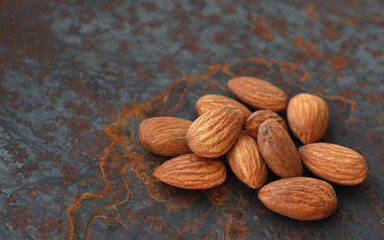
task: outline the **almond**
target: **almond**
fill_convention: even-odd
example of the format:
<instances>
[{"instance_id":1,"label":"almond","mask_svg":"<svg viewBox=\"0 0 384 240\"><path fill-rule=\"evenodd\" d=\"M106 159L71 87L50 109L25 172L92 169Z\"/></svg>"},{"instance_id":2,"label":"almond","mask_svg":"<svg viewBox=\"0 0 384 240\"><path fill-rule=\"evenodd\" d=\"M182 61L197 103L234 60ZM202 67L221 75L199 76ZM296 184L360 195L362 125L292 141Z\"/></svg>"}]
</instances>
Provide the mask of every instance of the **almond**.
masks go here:
<instances>
[{"instance_id":1,"label":"almond","mask_svg":"<svg viewBox=\"0 0 384 240\"><path fill-rule=\"evenodd\" d=\"M362 183L366 178L368 170L367 163L363 156L351 149L339 145L327 143L314 143L305 145L299 148L299 152L304 165L313 173L319 177L330 182L342 185L356 185Z\"/></svg>"},{"instance_id":2,"label":"almond","mask_svg":"<svg viewBox=\"0 0 384 240\"><path fill-rule=\"evenodd\" d=\"M241 103L231 98L225 96L217 95L206 95L202 97L200 97L195 106L196 111L199 116L217 107L227 106L231 106L237 108L241 111L243 115L244 123L251 114L251 111L245 106Z\"/></svg>"},{"instance_id":3,"label":"almond","mask_svg":"<svg viewBox=\"0 0 384 240\"><path fill-rule=\"evenodd\" d=\"M150 151L156 154L166 156L177 156L183 154L190 153L191 151L188 146L186 139L187 132L192 123L192 121L187 120L174 117L156 117L152 118L146 119L140 124L139 131L139 138L142 144Z\"/></svg>"},{"instance_id":4,"label":"almond","mask_svg":"<svg viewBox=\"0 0 384 240\"><path fill-rule=\"evenodd\" d=\"M240 135L238 139L226 155L228 162L232 170L239 179L250 187L253 188L260 188L265 182L268 174L268 170L264 161L258 149L256 141L251 137L244 132L246 131L241 131Z\"/></svg>"},{"instance_id":5,"label":"almond","mask_svg":"<svg viewBox=\"0 0 384 240\"><path fill-rule=\"evenodd\" d=\"M293 177L295 178L280 179L265 186L259 191L258 196L265 206L271 210L285 216L300 220L317 220L325 218L331 215L337 209L337 199L336 194L331 185L324 181L307 177Z\"/></svg>"},{"instance_id":6,"label":"almond","mask_svg":"<svg viewBox=\"0 0 384 240\"><path fill-rule=\"evenodd\" d=\"M283 119L276 113L270 110L260 110L251 114L246 121L246 130L247 134L255 138L257 138L258 132L258 130L260 126L265 120L269 119L273 119L277 121L287 132L288 128L286 123L284 119Z\"/></svg>"},{"instance_id":7,"label":"almond","mask_svg":"<svg viewBox=\"0 0 384 240\"><path fill-rule=\"evenodd\" d=\"M214 158L218 157L226 153L236 141L239 135L243 122L243 117L241 112L237 108L229 107L219 107L203 114L193 122L187 133L187 140L189 148L196 154L201 157Z\"/></svg>"},{"instance_id":8,"label":"almond","mask_svg":"<svg viewBox=\"0 0 384 240\"><path fill-rule=\"evenodd\" d=\"M249 105L257 109L262 109L276 111L281 111L285 109L288 102L288 98L284 91L272 84L266 81L259 79L251 77L239 77L231 79L228 83L230 89L240 100Z\"/></svg>"},{"instance_id":9,"label":"almond","mask_svg":"<svg viewBox=\"0 0 384 240\"><path fill-rule=\"evenodd\" d=\"M277 175L284 178L290 177L301 176L303 173L302 165L299 154L292 140L286 130L276 121L272 119L268 119L260 125L258 134L257 139L258 146L263 158L270 169Z\"/></svg>"},{"instance_id":10,"label":"almond","mask_svg":"<svg viewBox=\"0 0 384 240\"><path fill-rule=\"evenodd\" d=\"M160 166L155 170L154 175L157 178L161 181L173 186L186 189L206 189L211 188L217 186L221 184L225 181L226 175L226 169L224 164L221 160L217 159L211 159L200 157L192 153L193 154L188 154L182 155L167 161Z\"/></svg>"},{"instance_id":11,"label":"almond","mask_svg":"<svg viewBox=\"0 0 384 240\"><path fill-rule=\"evenodd\" d=\"M293 97L289 102L287 110L287 117L289 126L292 132L302 143L306 144L316 142L320 140L324 136L328 126L329 120L329 112L327 104L324 100L317 96L310 94L306 93L302 93Z\"/></svg>"}]
</instances>

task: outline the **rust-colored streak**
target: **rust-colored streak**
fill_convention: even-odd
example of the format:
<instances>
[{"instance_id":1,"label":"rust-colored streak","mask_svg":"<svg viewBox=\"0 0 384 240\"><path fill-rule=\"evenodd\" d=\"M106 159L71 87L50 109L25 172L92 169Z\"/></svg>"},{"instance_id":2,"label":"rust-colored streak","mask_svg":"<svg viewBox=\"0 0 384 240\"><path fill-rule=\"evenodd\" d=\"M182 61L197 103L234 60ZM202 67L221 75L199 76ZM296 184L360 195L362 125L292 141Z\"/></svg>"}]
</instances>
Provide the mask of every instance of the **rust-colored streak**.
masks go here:
<instances>
[{"instance_id":1,"label":"rust-colored streak","mask_svg":"<svg viewBox=\"0 0 384 240\"><path fill-rule=\"evenodd\" d=\"M213 202L216 206L220 206L221 205L227 200L229 193L228 189L226 185L221 185L219 186L209 190L205 190L204 192Z\"/></svg>"},{"instance_id":2,"label":"rust-colored streak","mask_svg":"<svg viewBox=\"0 0 384 240\"><path fill-rule=\"evenodd\" d=\"M308 3L305 9L304 8L304 13L310 17L314 19L318 19L319 17L319 12L317 10L317 6L313 3Z\"/></svg>"},{"instance_id":3,"label":"rust-colored streak","mask_svg":"<svg viewBox=\"0 0 384 240\"><path fill-rule=\"evenodd\" d=\"M336 56L329 60L329 65L336 70L341 70L345 68L346 66L347 68L348 63L347 59L341 56Z\"/></svg>"},{"instance_id":4,"label":"rust-colored streak","mask_svg":"<svg viewBox=\"0 0 384 240\"><path fill-rule=\"evenodd\" d=\"M345 97L336 95L334 96L327 95L319 93L315 93L318 95L326 99L334 101L341 101L351 106L349 112L349 117L347 120L347 122L352 122L356 121L352 113L357 107L358 106L356 102L352 100Z\"/></svg>"},{"instance_id":5,"label":"rust-colored streak","mask_svg":"<svg viewBox=\"0 0 384 240\"><path fill-rule=\"evenodd\" d=\"M376 12L370 16L370 20L374 22L375 23L379 24L382 20L382 14L378 12Z\"/></svg>"},{"instance_id":6,"label":"rust-colored streak","mask_svg":"<svg viewBox=\"0 0 384 240\"><path fill-rule=\"evenodd\" d=\"M379 123L382 125L384 125L384 113L382 113L380 117Z\"/></svg>"},{"instance_id":7,"label":"rust-colored streak","mask_svg":"<svg viewBox=\"0 0 384 240\"><path fill-rule=\"evenodd\" d=\"M71 230L68 239L73 240L81 238L89 239L91 226L96 218L105 217L102 210L111 209L117 209L117 206L126 202L131 194L124 174L129 166L145 184L150 197L156 201L166 201L168 211L175 211L181 207L188 207L199 199L199 194L194 193L182 194L175 198L168 200L167 192L174 192L175 188L161 183L151 175L156 166L145 160L149 153L139 144L137 129L133 129L132 126L138 126L143 119L154 116L172 116L185 103L185 95L192 86L200 83L205 84L210 83L216 85L211 89L216 90L228 91L227 86L223 86L221 82L215 82L214 77L219 71L232 77L246 75L260 77L272 73L272 65L283 75L290 75L301 81L306 81L310 79L310 74L297 64L289 62L281 62L277 60L255 57L224 65L213 65L208 68L205 74L197 76L189 76L181 78L170 85L166 91L142 104L129 104L119 114L116 120L103 129L112 139L111 145L104 150L104 154L99 163L99 167L106 184L105 189L98 193L84 193L73 196L73 205L67 209ZM209 190L205 190L206 194L216 206L222 205L226 200L229 192L226 186L222 186ZM86 215L82 209L92 201L92 211ZM78 106L68 103L67 106L77 111ZM67 125L71 128L77 122L70 120ZM81 125L87 129L88 123L80 121ZM258 71L254 73L254 66L258 66Z\"/></svg>"},{"instance_id":8,"label":"rust-colored streak","mask_svg":"<svg viewBox=\"0 0 384 240\"><path fill-rule=\"evenodd\" d=\"M321 58L322 56L321 52L318 49L317 45L313 43L307 42L306 42L301 38L296 38L294 42L296 46L305 51L306 55L310 58Z\"/></svg>"},{"instance_id":9,"label":"rust-colored streak","mask_svg":"<svg viewBox=\"0 0 384 240\"><path fill-rule=\"evenodd\" d=\"M341 95L346 98L349 99L350 99L359 94L360 92L359 90L351 89L342 89L341 91Z\"/></svg>"},{"instance_id":10,"label":"rust-colored streak","mask_svg":"<svg viewBox=\"0 0 384 240\"><path fill-rule=\"evenodd\" d=\"M262 78L267 75L271 74L273 65L278 66L281 74L286 75L292 75L296 79L300 81L307 81L311 79L310 74L304 68L297 64L292 62L284 62L274 59L267 59L260 57L253 57L248 59L235 62L235 63L222 66L212 65L207 71L222 69L222 71L229 75L233 77L242 76L252 76Z\"/></svg>"},{"instance_id":11,"label":"rust-colored streak","mask_svg":"<svg viewBox=\"0 0 384 240\"><path fill-rule=\"evenodd\" d=\"M105 128L104 131L113 139L113 143L105 150L105 155L100 161L99 165L102 175L106 182L106 186L104 190L99 193L85 193L73 196L74 204L66 210L69 218L71 228L71 232L68 239L78 239L80 235L84 236L86 240L90 238L90 229L94 220L97 218L103 209L108 209L115 208L119 205L124 203L128 200L130 193L127 182L123 175L129 164L133 164L144 157L140 154L131 152L133 146L138 145L133 129L129 129L133 121L140 121L145 118L147 112L158 105L166 102L169 98L170 92L173 88L172 85L176 86L182 82L189 82L195 80L191 78L184 78L171 85L170 90L165 92L145 103L140 105L131 105L124 109L119 115L116 121ZM97 201L99 206L93 210L87 225L82 227L77 216L82 207L83 201L88 199L93 199ZM167 110L169 116L177 109L177 105ZM161 111L161 107L157 109ZM182 93L180 97L184 96Z\"/></svg>"},{"instance_id":12,"label":"rust-colored streak","mask_svg":"<svg viewBox=\"0 0 384 240\"><path fill-rule=\"evenodd\" d=\"M245 225L237 223L231 223L231 221L228 222L230 223L226 225L224 230L225 234L225 239L229 240L244 239L244 237L249 227L246 227Z\"/></svg>"},{"instance_id":13,"label":"rust-colored streak","mask_svg":"<svg viewBox=\"0 0 384 240\"><path fill-rule=\"evenodd\" d=\"M352 25L353 26L359 23L360 19L359 18L355 16L356 17L344 17L343 16L342 21L345 23L349 25Z\"/></svg>"},{"instance_id":14,"label":"rust-colored streak","mask_svg":"<svg viewBox=\"0 0 384 240\"><path fill-rule=\"evenodd\" d=\"M382 39L384 1L374 0L366 4L358 0L326 1L273 1L248 0L241 4L231 1L204 0L170 3L166 7L154 1L95 1L77 0L40 1L34 0L0 0L0 123L0 158L4 157L5 175L10 183L0 190L4 203L4 208L0 215L5 223L0 233L10 239L21 238L50 239L54 238L85 239L103 237L122 238L125 234L129 238L149 238L154 234L162 239L198 238L211 239L271 238L275 239L322 238L355 237L379 238L384 228L384 205L375 194L384 184L376 181L384 164L384 80L382 72L384 65L384 51L381 47ZM205 191L179 189L161 182L153 176L154 169L169 158L149 153L138 140L138 126L143 119L158 116L174 116L195 119L194 100L205 94L219 94L235 96L229 91L226 80L246 75L271 81L292 96L299 92L311 92L324 98L330 106L332 124L337 127L328 131L323 141L341 142L361 152L369 164L369 174L366 182L352 189L336 187L343 206L333 217L323 222L297 225L288 219L288 226L275 221L279 216L271 214L254 196L254 191L236 179L229 169L226 181L220 186ZM218 59L227 59L228 64L212 65L197 76L189 76L194 67L210 64ZM344 229L327 231L316 227L328 225L332 228L334 222L344 225ZM163 79L173 79L171 84L158 92L158 87L168 81ZM356 210L352 198L362 207ZM346 230L362 225L350 234ZM127 106L121 104L129 98ZM277 59L265 59L266 55Z\"/></svg>"},{"instance_id":15,"label":"rust-colored streak","mask_svg":"<svg viewBox=\"0 0 384 240\"><path fill-rule=\"evenodd\" d=\"M274 35L268 25L264 23L263 18L264 20L264 16L261 14L256 17L254 21L255 21L251 28L252 33L253 33L258 36L267 40L272 40L274 37Z\"/></svg>"},{"instance_id":16,"label":"rust-colored streak","mask_svg":"<svg viewBox=\"0 0 384 240\"><path fill-rule=\"evenodd\" d=\"M325 25L324 26L321 31L322 32L322 36L327 39L333 41L338 40L341 34L341 33L338 27L339 27L338 22L332 21L326 21Z\"/></svg>"},{"instance_id":17,"label":"rust-colored streak","mask_svg":"<svg viewBox=\"0 0 384 240\"><path fill-rule=\"evenodd\" d=\"M229 45L231 41L231 37L233 34L234 33L230 30L228 31L216 32L214 35L214 39L215 43L219 44L228 45Z\"/></svg>"}]
</instances>

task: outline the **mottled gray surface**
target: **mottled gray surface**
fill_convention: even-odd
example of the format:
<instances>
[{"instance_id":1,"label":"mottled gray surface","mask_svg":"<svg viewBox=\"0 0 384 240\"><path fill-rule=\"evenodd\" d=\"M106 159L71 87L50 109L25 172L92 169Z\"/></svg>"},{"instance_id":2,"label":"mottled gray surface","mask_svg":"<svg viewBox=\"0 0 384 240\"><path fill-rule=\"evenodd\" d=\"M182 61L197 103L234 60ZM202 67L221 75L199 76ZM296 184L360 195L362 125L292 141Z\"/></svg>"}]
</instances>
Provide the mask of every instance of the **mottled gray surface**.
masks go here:
<instances>
[{"instance_id":1,"label":"mottled gray surface","mask_svg":"<svg viewBox=\"0 0 384 240\"><path fill-rule=\"evenodd\" d=\"M203 1L148 1L100 0L10 1L0 0L0 219L0 239L68 239L72 228L74 238L84 239L92 217L101 214L105 218L96 218L90 228L90 239L248 239L261 238L284 239L383 239L384 217L383 213L384 103L384 16L384 2L379 0L363 1L354 0L336 1ZM239 75L248 75L263 78L284 89L290 97L302 91L318 94L329 103L331 123L323 141L340 144L354 149L363 154L368 163L369 173L365 183L355 187L334 186L338 196L339 206L335 214L325 220L314 222L302 222L282 217L266 209L257 198L257 190L250 190L230 172L224 185L216 189L203 191L187 191L166 186L153 178L152 171L165 159L146 152L137 141L137 126L143 118L160 115L173 115L193 120L196 116L193 107L199 96L209 93L233 96L227 89L226 80ZM104 156L106 178L111 186L99 199L88 198L82 202L82 207L73 212L74 226L70 225L67 210L73 203L73 196L80 193L100 193L106 186L98 164ZM100 209L118 204L117 208ZM270 175L268 182L277 178Z\"/></svg>"}]
</instances>

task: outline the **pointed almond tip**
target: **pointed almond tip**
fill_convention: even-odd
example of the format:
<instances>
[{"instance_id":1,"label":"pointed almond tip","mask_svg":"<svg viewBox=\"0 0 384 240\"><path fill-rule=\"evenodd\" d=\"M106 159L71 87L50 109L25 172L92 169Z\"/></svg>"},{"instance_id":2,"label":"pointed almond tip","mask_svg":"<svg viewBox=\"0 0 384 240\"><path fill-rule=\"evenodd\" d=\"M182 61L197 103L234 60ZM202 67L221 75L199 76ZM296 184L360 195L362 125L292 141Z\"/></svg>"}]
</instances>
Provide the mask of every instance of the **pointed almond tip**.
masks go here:
<instances>
[{"instance_id":1,"label":"pointed almond tip","mask_svg":"<svg viewBox=\"0 0 384 240\"><path fill-rule=\"evenodd\" d=\"M301 136L303 137L299 137L299 140L305 145L312 143L313 141L312 142L309 138L305 137Z\"/></svg>"},{"instance_id":2,"label":"pointed almond tip","mask_svg":"<svg viewBox=\"0 0 384 240\"><path fill-rule=\"evenodd\" d=\"M160 168L156 168L153 174L153 175L155 178L160 179L159 176L159 170L158 169Z\"/></svg>"},{"instance_id":3,"label":"pointed almond tip","mask_svg":"<svg viewBox=\"0 0 384 240\"><path fill-rule=\"evenodd\" d=\"M263 197L264 193L263 195L264 191L263 188L260 188L258 192L258 196L259 200L263 202Z\"/></svg>"}]
</instances>

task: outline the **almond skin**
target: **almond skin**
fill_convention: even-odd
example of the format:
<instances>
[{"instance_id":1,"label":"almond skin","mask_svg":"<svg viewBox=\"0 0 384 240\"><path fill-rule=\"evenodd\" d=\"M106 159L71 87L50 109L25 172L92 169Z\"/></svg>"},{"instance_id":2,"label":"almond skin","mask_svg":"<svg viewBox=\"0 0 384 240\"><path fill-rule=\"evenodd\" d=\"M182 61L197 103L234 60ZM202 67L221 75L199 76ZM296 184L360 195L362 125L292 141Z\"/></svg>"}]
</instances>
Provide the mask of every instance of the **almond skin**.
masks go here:
<instances>
[{"instance_id":1,"label":"almond skin","mask_svg":"<svg viewBox=\"0 0 384 240\"><path fill-rule=\"evenodd\" d=\"M251 111L245 106L241 103L231 98L225 96L217 95L206 95L201 97L200 97L195 106L196 111L199 116L217 107L227 106L231 106L237 108L241 111L243 115L244 123L251 114Z\"/></svg>"},{"instance_id":2,"label":"almond skin","mask_svg":"<svg viewBox=\"0 0 384 240\"><path fill-rule=\"evenodd\" d=\"M146 119L139 125L139 138L142 144L150 151L156 154L164 156L177 156L183 154L190 153L191 151L188 146L186 139L187 132L192 123L192 121L187 120L174 117L155 117L153 118Z\"/></svg>"},{"instance_id":3,"label":"almond skin","mask_svg":"<svg viewBox=\"0 0 384 240\"><path fill-rule=\"evenodd\" d=\"M243 124L243 117L241 112L237 108L229 107L219 107L203 114L193 122L187 133L187 140L189 148L198 156L209 158L216 158L226 153L230 149L237 139Z\"/></svg>"},{"instance_id":4,"label":"almond skin","mask_svg":"<svg viewBox=\"0 0 384 240\"><path fill-rule=\"evenodd\" d=\"M285 216L300 220L317 220L325 218L331 215L337 209L337 199L336 194L331 185L324 181L307 177L295 177L275 181L265 186L259 191L258 196L265 206L271 210Z\"/></svg>"},{"instance_id":5,"label":"almond skin","mask_svg":"<svg viewBox=\"0 0 384 240\"><path fill-rule=\"evenodd\" d=\"M329 122L329 110L327 104L324 100L319 97L312 94L305 93L301 93L293 97L289 102L287 110L287 117L289 126L293 134L304 144L312 143L318 141L325 135Z\"/></svg>"},{"instance_id":6,"label":"almond skin","mask_svg":"<svg viewBox=\"0 0 384 240\"><path fill-rule=\"evenodd\" d=\"M300 158L299 154L292 140L286 130L276 121L272 119L268 119L261 124L258 132L257 141L259 148L264 160L270 169L277 175L284 178L300 176L303 174L302 164Z\"/></svg>"},{"instance_id":7,"label":"almond skin","mask_svg":"<svg viewBox=\"0 0 384 240\"><path fill-rule=\"evenodd\" d=\"M268 170L264 161L258 149L256 141L251 137L243 131L241 131L239 138L226 155L228 162L232 170L239 179L250 187L253 188L260 188L265 182L268 174Z\"/></svg>"},{"instance_id":8,"label":"almond skin","mask_svg":"<svg viewBox=\"0 0 384 240\"><path fill-rule=\"evenodd\" d=\"M160 166L155 170L154 175L157 178L161 181L173 186L186 189L208 189L217 186L221 184L225 181L226 177L226 168L223 162L219 159L213 159L203 158L196 155L192 153L193 154L188 154L182 155L167 161Z\"/></svg>"},{"instance_id":9,"label":"almond skin","mask_svg":"<svg viewBox=\"0 0 384 240\"><path fill-rule=\"evenodd\" d=\"M255 138L256 139L258 134L258 130L260 126L265 120L269 119L273 119L277 121L286 131L288 131L288 127L284 119L282 118L276 113L270 110L260 110L251 114L248 118L245 125L246 125L246 130L247 134Z\"/></svg>"},{"instance_id":10,"label":"almond skin","mask_svg":"<svg viewBox=\"0 0 384 240\"><path fill-rule=\"evenodd\" d=\"M299 152L304 165L313 173L317 176L323 179L337 184L350 186L362 183L366 178L368 171L367 163L363 156L351 149L339 145L327 143L314 143L306 145L299 148Z\"/></svg>"},{"instance_id":11,"label":"almond skin","mask_svg":"<svg viewBox=\"0 0 384 240\"><path fill-rule=\"evenodd\" d=\"M288 102L288 98L284 91L272 84L266 81L259 79L251 77L239 77L231 79L228 83L230 89L240 100L249 105L257 109L262 109L276 111L281 111L285 109Z\"/></svg>"}]
</instances>

